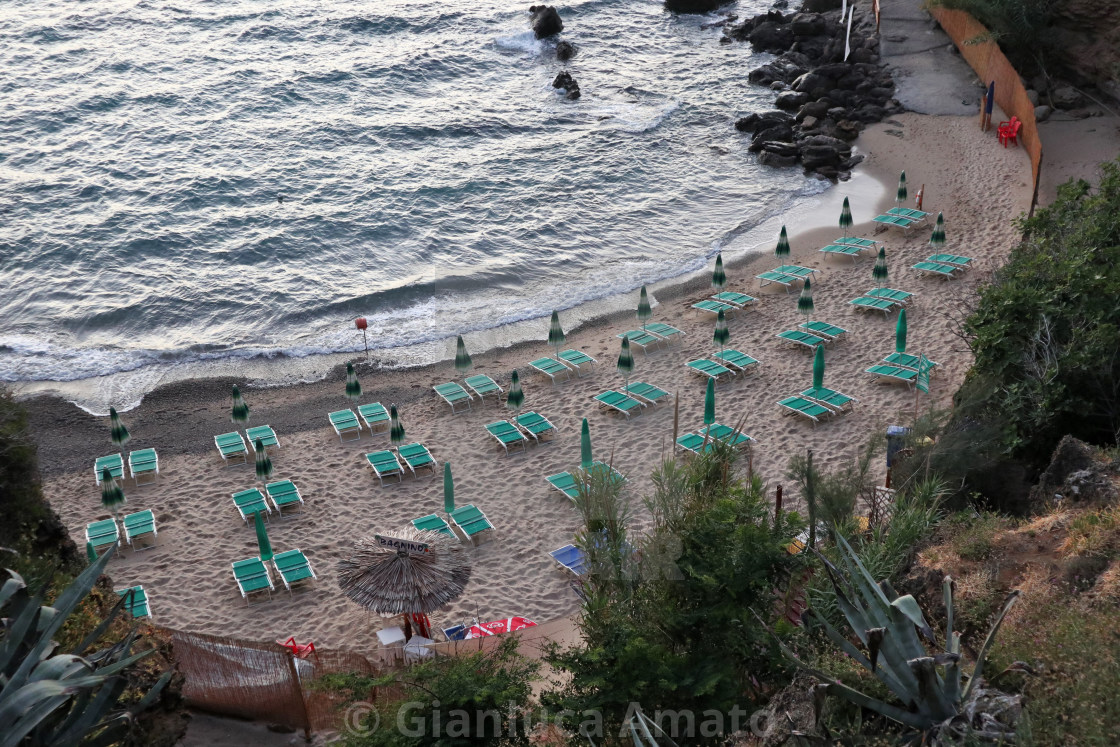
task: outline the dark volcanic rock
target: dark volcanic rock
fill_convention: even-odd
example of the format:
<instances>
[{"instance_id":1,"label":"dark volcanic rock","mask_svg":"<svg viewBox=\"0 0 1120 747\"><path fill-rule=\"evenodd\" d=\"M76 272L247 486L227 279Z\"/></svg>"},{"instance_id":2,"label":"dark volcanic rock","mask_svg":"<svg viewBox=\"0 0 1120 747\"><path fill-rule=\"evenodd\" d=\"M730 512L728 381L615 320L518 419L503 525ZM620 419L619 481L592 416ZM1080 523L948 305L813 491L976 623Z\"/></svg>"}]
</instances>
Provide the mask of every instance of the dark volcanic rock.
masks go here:
<instances>
[{"instance_id":1,"label":"dark volcanic rock","mask_svg":"<svg viewBox=\"0 0 1120 747\"><path fill-rule=\"evenodd\" d=\"M572 58L576 52L574 45L566 41L561 41L556 44L555 52L558 60L566 61Z\"/></svg>"},{"instance_id":2,"label":"dark volcanic rock","mask_svg":"<svg viewBox=\"0 0 1120 747\"><path fill-rule=\"evenodd\" d=\"M665 0L664 4L667 9L672 12L687 14L697 14L706 13L717 9L722 5L732 0Z\"/></svg>"},{"instance_id":3,"label":"dark volcanic rock","mask_svg":"<svg viewBox=\"0 0 1120 747\"><path fill-rule=\"evenodd\" d=\"M741 132L757 132L781 124L792 126L794 117L784 111L768 111L759 113L752 113L738 120L735 125L737 130Z\"/></svg>"},{"instance_id":4,"label":"dark volcanic rock","mask_svg":"<svg viewBox=\"0 0 1120 747\"><path fill-rule=\"evenodd\" d=\"M804 0L802 7L802 12L811 12L820 13L831 10L839 9L842 3L841 0Z\"/></svg>"},{"instance_id":5,"label":"dark volcanic rock","mask_svg":"<svg viewBox=\"0 0 1120 747\"><path fill-rule=\"evenodd\" d=\"M776 53L784 52L792 45L794 38L789 25L782 25L769 21L765 21L753 29L747 37L750 42L757 50Z\"/></svg>"},{"instance_id":6,"label":"dark volcanic rock","mask_svg":"<svg viewBox=\"0 0 1120 747\"><path fill-rule=\"evenodd\" d=\"M794 15L790 25L793 33L795 37L810 37L820 35L826 33L826 21L819 13L806 13L802 12Z\"/></svg>"},{"instance_id":7,"label":"dark volcanic rock","mask_svg":"<svg viewBox=\"0 0 1120 747\"><path fill-rule=\"evenodd\" d=\"M759 163L772 167L789 167L797 164L797 155L782 155L764 150L759 157Z\"/></svg>"},{"instance_id":8,"label":"dark volcanic rock","mask_svg":"<svg viewBox=\"0 0 1120 747\"><path fill-rule=\"evenodd\" d=\"M552 84L554 88L566 90L566 98L573 100L580 98L581 92L578 83L566 70L557 75Z\"/></svg>"},{"instance_id":9,"label":"dark volcanic rock","mask_svg":"<svg viewBox=\"0 0 1120 747\"><path fill-rule=\"evenodd\" d=\"M786 91L779 94L775 101L775 105L780 109L788 111L794 111L798 109L809 100L809 95L805 93L792 91Z\"/></svg>"},{"instance_id":10,"label":"dark volcanic rock","mask_svg":"<svg viewBox=\"0 0 1120 747\"><path fill-rule=\"evenodd\" d=\"M785 142L793 142L795 133L791 125L787 124L778 124L756 131L752 138L752 142L748 149L754 152L762 151L764 143L772 141Z\"/></svg>"},{"instance_id":11,"label":"dark volcanic rock","mask_svg":"<svg viewBox=\"0 0 1120 747\"><path fill-rule=\"evenodd\" d=\"M530 23L537 39L542 39L563 31L563 22L554 6L535 5L530 7Z\"/></svg>"}]
</instances>

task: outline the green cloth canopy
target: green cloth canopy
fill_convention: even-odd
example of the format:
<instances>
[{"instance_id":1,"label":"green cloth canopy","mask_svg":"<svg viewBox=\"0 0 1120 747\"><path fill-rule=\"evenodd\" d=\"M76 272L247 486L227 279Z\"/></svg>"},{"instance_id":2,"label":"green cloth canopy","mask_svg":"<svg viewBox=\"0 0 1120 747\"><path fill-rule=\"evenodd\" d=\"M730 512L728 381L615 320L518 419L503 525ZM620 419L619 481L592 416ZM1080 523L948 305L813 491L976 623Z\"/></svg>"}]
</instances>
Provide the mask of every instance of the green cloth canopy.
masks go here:
<instances>
[{"instance_id":1,"label":"green cloth canopy","mask_svg":"<svg viewBox=\"0 0 1120 747\"><path fill-rule=\"evenodd\" d=\"M906 311L904 307L899 313L896 328L896 353L905 353L907 345L907 326Z\"/></svg>"},{"instance_id":2,"label":"green cloth canopy","mask_svg":"<svg viewBox=\"0 0 1120 747\"><path fill-rule=\"evenodd\" d=\"M901 206L908 196L907 189L906 172L902 171L900 178L896 195L896 201L898 206Z\"/></svg>"},{"instance_id":3,"label":"green cloth canopy","mask_svg":"<svg viewBox=\"0 0 1120 747\"><path fill-rule=\"evenodd\" d=\"M846 196L845 196L839 222L839 226L843 229L845 238L847 238L848 232L853 223L849 200Z\"/></svg>"},{"instance_id":4,"label":"green cloth canopy","mask_svg":"<svg viewBox=\"0 0 1120 747\"><path fill-rule=\"evenodd\" d=\"M271 544L262 515L261 510L254 513L254 520L260 560L267 563L272 560L274 555Z\"/></svg>"},{"instance_id":5,"label":"green cloth canopy","mask_svg":"<svg viewBox=\"0 0 1120 747\"><path fill-rule=\"evenodd\" d=\"M110 407L111 430L110 434L112 443L119 446L126 444L131 438L130 433L121 420L115 408Z\"/></svg>"},{"instance_id":6,"label":"green cloth canopy","mask_svg":"<svg viewBox=\"0 0 1120 747\"><path fill-rule=\"evenodd\" d=\"M444 513L451 514L455 509L454 488L450 462L445 462L444 471L444 480L443 484L444 492Z\"/></svg>"},{"instance_id":7,"label":"green cloth canopy","mask_svg":"<svg viewBox=\"0 0 1120 747\"><path fill-rule=\"evenodd\" d=\"M256 455L255 464L256 477L263 482L269 479L273 472L273 466L271 460L268 455L262 439L257 438L254 445Z\"/></svg>"},{"instance_id":8,"label":"green cloth canopy","mask_svg":"<svg viewBox=\"0 0 1120 747\"><path fill-rule=\"evenodd\" d=\"M584 418L582 422L581 431L581 469L587 471L591 469L592 465L592 454L588 418Z\"/></svg>"},{"instance_id":9,"label":"green cloth canopy","mask_svg":"<svg viewBox=\"0 0 1120 747\"><path fill-rule=\"evenodd\" d=\"M126 499L123 490L118 484L108 468L102 469L101 486L102 492L101 494L103 506L115 515L119 512L120 508L126 503Z\"/></svg>"},{"instance_id":10,"label":"green cloth canopy","mask_svg":"<svg viewBox=\"0 0 1120 747\"><path fill-rule=\"evenodd\" d=\"M625 385L628 388L628 379L634 367L634 359L631 352L630 345L628 337L623 337L621 343L621 348L616 367L620 374L624 375Z\"/></svg>"},{"instance_id":11,"label":"green cloth canopy","mask_svg":"<svg viewBox=\"0 0 1120 747\"><path fill-rule=\"evenodd\" d=\"M714 379L709 378L707 384L704 405L704 412L703 421L705 425L712 425L715 421L715 392Z\"/></svg>"},{"instance_id":12,"label":"green cloth canopy","mask_svg":"<svg viewBox=\"0 0 1120 747\"><path fill-rule=\"evenodd\" d=\"M465 373L470 370L473 364L471 358L466 349L462 335L458 335L457 340L455 363L455 369L461 373Z\"/></svg>"},{"instance_id":13,"label":"green cloth canopy","mask_svg":"<svg viewBox=\"0 0 1120 747\"><path fill-rule=\"evenodd\" d=\"M808 317L814 312L814 303L812 293L810 278L806 278L797 303L798 312Z\"/></svg>"},{"instance_id":14,"label":"green cloth canopy","mask_svg":"<svg viewBox=\"0 0 1120 747\"><path fill-rule=\"evenodd\" d=\"M392 445L398 445L404 442L405 436L405 429L398 416L398 412L395 404L390 407L391 418L390 437Z\"/></svg>"},{"instance_id":15,"label":"green cloth canopy","mask_svg":"<svg viewBox=\"0 0 1120 747\"><path fill-rule=\"evenodd\" d=\"M91 542L87 541L86 546L87 560L91 565L97 561L98 557L94 548Z\"/></svg>"},{"instance_id":16,"label":"green cloth canopy","mask_svg":"<svg viewBox=\"0 0 1120 747\"><path fill-rule=\"evenodd\" d=\"M720 309L718 312L713 335L713 343L720 346L722 352L730 338L724 310Z\"/></svg>"},{"instance_id":17,"label":"green cloth canopy","mask_svg":"<svg viewBox=\"0 0 1120 747\"><path fill-rule=\"evenodd\" d=\"M637 319L643 326L644 331L646 323L652 316L652 310L648 298L646 286L644 284L641 288L639 302L637 308Z\"/></svg>"},{"instance_id":18,"label":"green cloth canopy","mask_svg":"<svg viewBox=\"0 0 1120 747\"><path fill-rule=\"evenodd\" d=\"M515 411L519 410L524 401L524 393L521 386L518 372L515 369L511 374L510 388L507 394L506 404L507 408Z\"/></svg>"},{"instance_id":19,"label":"green cloth canopy","mask_svg":"<svg viewBox=\"0 0 1120 747\"><path fill-rule=\"evenodd\" d=\"M720 291L721 291L726 284L726 275L724 271L721 253L717 253L712 278L712 287Z\"/></svg>"},{"instance_id":20,"label":"green cloth canopy","mask_svg":"<svg viewBox=\"0 0 1120 747\"><path fill-rule=\"evenodd\" d=\"M347 375L345 389L346 397L353 402L357 402L360 398L362 393L362 389L352 363L347 363Z\"/></svg>"},{"instance_id":21,"label":"green cloth canopy","mask_svg":"<svg viewBox=\"0 0 1120 747\"><path fill-rule=\"evenodd\" d=\"M881 288L888 278L888 269L886 260L885 247L880 246L877 258L873 267L872 275L877 284Z\"/></svg>"},{"instance_id":22,"label":"green cloth canopy","mask_svg":"<svg viewBox=\"0 0 1120 747\"><path fill-rule=\"evenodd\" d=\"M234 385L232 388L232 401L231 420L235 423L243 423L249 421L249 409L240 392L238 386Z\"/></svg>"},{"instance_id":23,"label":"green cloth canopy","mask_svg":"<svg viewBox=\"0 0 1120 747\"><path fill-rule=\"evenodd\" d=\"M775 249L775 255L780 259L790 256L790 247L788 239L786 226L784 224L781 228L779 239Z\"/></svg>"},{"instance_id":24,"label":"green cloth canopy","mask_svg":"<svg viewBox=\"0 0 1120 747\"><path fill-rule=\"evenodd\" d=\"M944 227L943 213L939 212L933 232L932 232L929 244L935 249L939 250L943 248L946 242L946 237Z\"/></svg>"},{"instance_id":25,"label":"green cloth canopy","mask_svg":"<svg viewBox=\"0 0 1120 747\"><path fill-rule=\"evenodd\" d=\"M556 349L557 357L559 357L559 347L564 344L566 338L559 319L558 312L554 310L551 316L550 324L547 342Z\"/></svg>"},{"instance_id":26,"label":"green cloth canopy","mask_svg":"<svg viewBox=\"0 0 1120 747\"><path fill-rule=\"evenodd\" d=\"M814 358L813 369L813 389L819 389L823 388L825 368L824 345L817 345Z\"/></svg>"}]
</instances>

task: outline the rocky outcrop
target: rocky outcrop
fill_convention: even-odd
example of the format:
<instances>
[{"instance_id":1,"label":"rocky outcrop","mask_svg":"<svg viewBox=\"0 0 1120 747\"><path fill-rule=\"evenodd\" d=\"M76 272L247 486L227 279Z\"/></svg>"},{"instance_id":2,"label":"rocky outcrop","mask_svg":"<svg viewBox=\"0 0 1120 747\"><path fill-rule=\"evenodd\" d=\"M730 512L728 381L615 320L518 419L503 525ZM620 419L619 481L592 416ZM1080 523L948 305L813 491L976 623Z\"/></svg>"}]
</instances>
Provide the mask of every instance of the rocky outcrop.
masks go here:
<instances>
[{"instance_id":1,"label":"rocky outcrop","mask_svg":"<svg viewBox=\"0 0 1120 747\"><path fill-rule=\"evenodd\" d=\"M581 94L578 83L572 75L567 71L563 71L557 75L552 84L554 88L565 90L565 97L570 100L574 100L579 98Z\"/></svg>"},{"instance_id":2,"label":"rocky outcrop","mask_svg":"<svg viewBox=\"0 0 1120 747\"><path fill-rule=\"evenodd\" d=\"M554 6L534 5L529 8L531 26L537 39L542 39L560 33L563 29L563 22Z\"/></svg>"},{"instance_id":3,"label":"rocky outcrop","mask_svg":"<svg viewBox=\"0 0 1120 747\"><path fill-rule=\"evenodd\" d=\"M1053 453L1050 465L1040 476L1037 484L1030 490L1030 501L1033 506L1043 506L1056 500L1074 502L1101 503L1114 501L1118 498L1112 467L1097 456L1096 450L1089 445L1067 434L1060 442Z\"/></svg>"},{"instance_id":4,"label":"rocky outcrop","mask_svg":"<svg viewBox=\"0 0 1120 747\"><path fill-rule=\"evenodd\" d=\"M575 54L576 50L573 44L567 41L561 41L556 44L555 51L558 60L562 61L566 61L572 58Z\"/></svg>"}]
</instances>

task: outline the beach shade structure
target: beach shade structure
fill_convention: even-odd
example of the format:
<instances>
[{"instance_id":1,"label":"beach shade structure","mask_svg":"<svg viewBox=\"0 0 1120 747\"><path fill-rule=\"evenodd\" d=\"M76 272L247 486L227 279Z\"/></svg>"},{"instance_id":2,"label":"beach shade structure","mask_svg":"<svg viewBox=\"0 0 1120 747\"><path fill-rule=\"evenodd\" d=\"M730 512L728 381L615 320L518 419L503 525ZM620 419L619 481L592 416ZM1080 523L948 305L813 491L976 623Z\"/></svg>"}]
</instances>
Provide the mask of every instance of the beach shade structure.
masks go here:
<instances>
[{"instance_id":1,"label":"beach shade structure","mask_svg":"<svg viewBox=\"0 0 1120 747\"><path fill-rule=\"evenodd\" d=\"M590 436L588 419L584 418L582 422L581 431L581 469L587 471L591 469L593 463Z\"/></svg>"},{"instance_id":2,"label":"beach shade structure","mask_svg":"<svg viewBox=\"0 0 1120 747\"><path fill-rule=\"evenodd\" d=\"M813 388L820 391L823 387L825 368L824 345L818 345L815 352L812 372L813 380Z\"/></svg>"},{"instance_id":3,"label":"beach shade structure","mask_svg":"<svg viewBox=\"0 0 1120 747\"><path fill-rule=\"evenodd\" d=\"M87 560L91 565L97 562L98 558L96 551L93 546L91 542L87 541L86 546Z\"/></svg>"},{"instance_id":4,"label":"beach shade structure","mask_svg":"<svg viewBox=\"0 0 1120 747\"><path fill-rule=\"evenodd\" d=\"M273 465L262 439L258 438L254 443L255 453L255 470L257 478L263 482L268 480L272 476L273 470Z\"/></svg>"},{"instance_id":5,"label":"beach shade structure","mask_svg":"<svg viewBox=\"0 0 1120 747\"><path fill-rule=\"evenodd\" d=\"M896 194L896 206L900 207L908 197L907 191L906 172L902 170Z\"/></svg>"},{"instance_id":6,"label":"beach shade structure","mask_svg":"<svg viewBox=\"0 0 1120 747\"><path fill-rule=\"evenodd\" d=\"M839 220L839 226L843 231L844 238L848 238L848 231L851 227L853 223L849 200L846 196L843 202L841 214Z\"/></svg>"},{"instance_id":7,"label":"beach shade structure","mask_svg":"<svg viewBox=\"0 0 1120 747\"><path fill-rule=\"evenodd\" d=\"M709 378L707 385L704 404L704 414L703 418L704 424L709 426L715 423L715 393L714 378Z\"/></svg>"},{"instance_id":8,"label":"beach shade structure","mask_svg":"<svg viewBox=\"0 0 1120 747\"><path fill-rule=\"evenodd\" d=\"M648 298L647 290L645 284L641 288L639 302L637 308L637 319L642 325L644 331L648 321L652 316L652 310Z\"/></svg>"},{"instance_id":9,"label":"beach shade structure","mask_svg":"<svg viewBox=\"0 0 1120 747\"><path fill-rule=\"evenodd\" d=\"M355 403L360 399L362 393L362 389L352 363L347 363L347 375L345 389L346 397Z\"/></svg>"},{"instance_id":10,"label":"beach shade structure","mask_svg":"<svg viewBox=\"0 0 1120 747\"><path fill-rule=\"evenodd\" d=\"M888 278L888 269L886 261L885 247L880 246L877 258L873 267L872 274L873 278L881 289Z\"/></svg>"},{"instance_id":11,"label":"beach shade structure","mask_svg":"<svg viewBox=\"0 0 1120 747\"><path fill-rule=\"evenodd\" d=\"M450 515L455 509L454 488L450 462L445 462L444 471L444 511Z\"/></svg>"},{"instance_id":12,"label":"beach shade structure","mask_svg":"<svg viewBox=\"0 0 1120 747\"><path fill-rule=\"evenodd\" d=\"M112 443L118 446L122 446L128 442L131 437L128 430L120 418L115 408L110 407L109 413L110 415L110 435Z\"/></svg>"},{"instance_id":13,"label":"beach shade structure","mask_svg":"<svg viewBox=\"0 0 1120 747\"><path fill-rule=\"evenodd\" d=\"M775 248L775 256L780 259L784 259L790 255L790 245L788 239L786 226L784 224L781 229L778 242Z\"/></svg>"},{"instance_id":14,"label":"beach shade structure","mask_svg":"<svg viewBox=\"0 0 1120 747\"><path fill-rule=\"evenodd\" d=\"M550 326L547 340L550 345L555 346L557 358L559 358L560 348L564 343L566 339L565 334L561 326L559 319L558 312L554 310L551 315Z\"/></svg>"},{"instance_id":15,"label":"beach shade structure","mask_svg":"<svg viewBox=\"0 0 1120 747\"><path fill-rule=\"evenodd\" d=\"M900 310L896 326L896 353L905 353L907 345L907 327L906 310L904 308Z\"/></svg>"},{"instance_id":16,"label":"beach shade structure","mask_svg":"<svg viewBox=\"0 0 1120 747\"><path fill-rule=\"evenodd\" d=\"M242 396L237 385L232 386L232 398L231 421L235 423L246 423L249 419L249 408Z\"/></svg>"},{"instance_id":17,"label":"beach shade structure","mask_svg":"<svg viewBox=\"0 0 1120 747\"><path fill-rule=\"evenodd\" d=\"M943 248L946 242L946 238L944 228L944 224L943 213L939 212L929 243L932 248L939 250Z\"/></svg>"},{"instance_id":18,"label":"beach shade structure","mask_svg":"<svg viewBox=\"0 0 1120 747\"><path fill-rule=\"evenodd\" d=\"M520 616L515 616L505 619L484 623L475 624L469 628L464 636L464 640L482 638L506 633L533 627L537 625L534 621Z\"/></svg>"},{"instance_id":19,"label":"beach shade structure","mask_svg":"<svg viewBox=\"0 0 1120 747\"><path fill-rule=\"evenodd\" d=\"M469 550L457 538L436 532L405 527L380 535L359 540L353 552L338 564L338 583L343 594L361 607L387 617L402 615L427 615L458 599L464 592L471 577L471 556Z\"/></svg>"},{"instance_id":20,"label":"beach shade structure","mask_svg":"<svg viewBox=\"0 0 1120 747\"><path fill-rule=\"evenodd\" d=\"M260 560L266 563L273 559L273 551L261 511L254 512L254 522Z\"/></svg>"},{"instance_id":21,"label":"beach shade structure","mask_svg":"<svg viewBox=\"0 0 1120 747\"><path fill-rule=\"evenodd\" d=\"M118 484L108 468L102 469L101 490L101 501L103 506L112 513L116 515L125 504L126 500L123 490Z\"/></svg>"},{"instance_id":22,"label":"beach shade structure","mask_svg":"<svg viewBox=\"0 0 1120 747\"><path fill-rule=\"evenodd\" d=\"M715 326L713 334L713 343L720 346L722 354L730 337L729 331L727 324L724 310L720 309L718 312Z\"/></svg>"},{"instance_id":23,"label":"beach shade structure","mask_svg":"<svg viewBox=\"0 0 1120 747\"><path fill-rule=\"evenodd\" d=\"M804 282L797 304L798 312L805 315L807 319L814 312L814 304L811 286L811 280L807 277Z\"/></svg>"},{"instance_id":24,"label":"beach shade structure","mask_svg":"<svg viewBox=\"0 0 1120 747\"><path fill-rule=\"evenodd\" d=\"M616 365L618 372L624 376L626 386L628 386L628 379L634 368L634 360L631 351L628 337L623 337L621 343L621 350Z\"/></svg>"},{"instance_id":25,"label":"beach shade structure","mask_svg":"<svg viewBox=\"0 0 1120 747\"><path fill-rule=\"evenodd\" d=\"M721 253L717 253L711 282L713 287L718 291L722 291L725 285L727 280L723 265Z\"/></svg>"},{"instance_id":26,"label":"beach shade structure","mask_svg":"<svg viewBox=\"0 0 1120 747\"><path fill-rule=\"evenodd\" d=\"M462 335L458 335L457 340L455 362L455 366L456 370L463 374L470 370L473 364L471 358L466 349Z\"/></svg>"},{"instance_id":27,"label":"beach shade structure","mask_svg":"<svg viewBox=\"0 0 1120 747\"><path fill-rule=\"evenodd\" d=\"M506 407L516 412L520 409L524 401L524 393L521 386L518 372L515 369L511 374L511 380L509 390L507 394L506 403Z\"/></svg>"},{"instance_id":28,"label":"beach shade structure","mask_svg":"<svg viewBox=\"0 0 1120 747\"><path fill-rule=\"evenodd\" d=\"M405 436L405 429L399 418L397 409L395 404L390 407L390 437L391 443L395 446L404 442Z\"/></svg>"}]
</instances>

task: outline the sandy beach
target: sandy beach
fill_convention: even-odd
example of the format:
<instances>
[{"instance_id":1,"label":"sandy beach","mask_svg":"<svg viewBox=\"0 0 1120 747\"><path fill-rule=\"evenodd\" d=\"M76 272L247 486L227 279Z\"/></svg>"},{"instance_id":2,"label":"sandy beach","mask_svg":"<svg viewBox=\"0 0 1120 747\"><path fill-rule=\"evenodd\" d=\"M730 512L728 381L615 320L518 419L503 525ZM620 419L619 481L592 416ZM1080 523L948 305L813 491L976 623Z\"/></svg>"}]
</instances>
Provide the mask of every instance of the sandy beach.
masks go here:
<instances>
[{"instance_id":1,"label":"sandy beach","mask_svg":"<svg viewBox=\"0 0 1120 747\"><path fill-rule=\"evenodd\" d=\"M213 445L213 435L229 432L229 379L182 382L153 392L124 417L134 437L127 449L157 448L161 475L154 486L124 485L130 511L154 509L160 534L154 548L135 553L126 548L109 567L116 586L143 584L149 595L155 621L167 627L265 640L293 636L327 646L369 649L383 620L350 603L336 586L336 565L358 537L393 530L442 507L442 479L425 473L382 487L367 468L363 453L388 448L388 435L363 432L361 440L341 444L327 423L326 412L345 408L341 370L322 382L267 389L242 389L252 409L251 425L272 425L283 447L273 453L274 479L292 479L306 498L304 513L270 521L269 530L275 551L302 548L320 577L313 587L246 605L237 591L229 563L257 554L255 534L238 516L230 495L257 484L252 465L224 466ZM455 415L430 387L458 377L449 363L401 371L378 371L359 364L365 402L397 403L410 441L422 441L439 461L453 464L457 502L479 506L497 528L491 540L474 549L474 574L466 595L432 618L437 625L522 615L542 623L574 613L579 601L547 553L571 541L579 520L569 501L547 485L544 476L578 466L580 420L588 417L596 459L609 460L626 476L638 528L645 520L640 497L651 490L650 473L671 448L673 401L650 408L630 420L597 408L593 395L623 385L615 368L620 332L638 326L632 315L618 315L569 331L567 345L599 359L594 371L553 385L526 364L547 354L547 319L541 322L540 342L473 353L475 373L487 373L505 387L514 368L522 375L526 410L537 410L560 428L556 438L507 457L482 426L510 415L492 400ZM1028 208L1031 192L1027 157L1021 149L998 147L994 133L980 133L975 118L905 114L869 128L856 144L869 157L860 168L885 185L882 204L853 203L853 234L886 242L891 287L916 293L908 309L909 349L941 363L920 406L947 405L972 361L956 331L982 282L1001 264L1016 241L1015 218ZM727 424L745 420L745 430L757 439L752 464L772 486L781 481L790 455L810 448L825 469L849 461L874 431L913 416L914 391L902 384L880 384L863 371L894 350L895 314L859 313L847 303L873 286L871 258L828 257L818 250L841 233L830 227L793 234L791 263L814 268L815 317L850 330L847 338L828 347L825 385L859 398L855 411L815 427L806 419L784 416L775 402L811 385L811 351L785 347L774 335L803 321L796 311L797 294L772 285L760 290L755 275L780 263L771 254L727 266L728 288L758 297L754 309L729 318L730 346L762 361L760 375L735 377L717 384L717 417ZM105 516L92 472L94 458L111 452L106 422L52 396L29 399L47 496L77 541L88 522ZM657 293L653 318L684 330L684 340L646 355L636 348L633 377L679 395L681 433L701 425L705 382L683 364L712 352L713 317L689 307L712 292L703 278ZM870 219L893 205L894 185L905 168L912 195L925 184L925 210L944 211L950 252L974 257L976 267L953 281L923 277L909 267L929 254L929 226L883 230ZM846 186L842 183L823 200L817 223L834 227Z\"/></svg>"}]
</instances>

